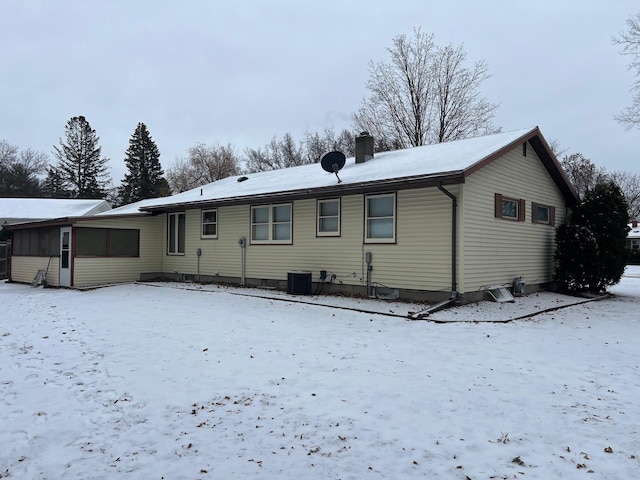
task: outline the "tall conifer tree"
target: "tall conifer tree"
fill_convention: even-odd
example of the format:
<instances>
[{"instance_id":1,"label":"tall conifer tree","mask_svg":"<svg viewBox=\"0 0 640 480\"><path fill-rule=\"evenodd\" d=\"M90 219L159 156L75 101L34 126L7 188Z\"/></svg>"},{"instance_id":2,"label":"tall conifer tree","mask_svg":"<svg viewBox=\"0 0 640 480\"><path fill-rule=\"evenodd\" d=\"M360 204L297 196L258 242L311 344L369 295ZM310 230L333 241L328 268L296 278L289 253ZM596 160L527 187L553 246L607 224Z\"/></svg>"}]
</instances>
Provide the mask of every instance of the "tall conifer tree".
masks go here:
<instances>
[{"instance_id":1,"label":"tall conifer tree","mask_svg":"<svg viewBox=\"0 0 640 480\"><path fill-rule=\"evenodd\" d=\"M147 128L144 123L139 123L129 141L129 147L126 152L125 163L129 171L125 176L119 188L119 196L122 205L132 203L144 199L165 196L169 193L166 188L166 181L163 176L164 172L160 163L160 153Z\"/></svg>"},{"instance_id":2,"label":"tall conifer tree","mask_svg":"<svg viewBox=\"0 0 640 480\"><path fill-rule=\"evenodd\" d=\"M109 160L101 156L101 148L99 144L99 138L83 115L70 118L65 127L66 142L60 139L60 148L54 146L54 154L58 161L58 172L65 183L73 198L82 198L101 199L105 196L107 187L110 182L107 165Z\"/></svg>"}]
</instances>

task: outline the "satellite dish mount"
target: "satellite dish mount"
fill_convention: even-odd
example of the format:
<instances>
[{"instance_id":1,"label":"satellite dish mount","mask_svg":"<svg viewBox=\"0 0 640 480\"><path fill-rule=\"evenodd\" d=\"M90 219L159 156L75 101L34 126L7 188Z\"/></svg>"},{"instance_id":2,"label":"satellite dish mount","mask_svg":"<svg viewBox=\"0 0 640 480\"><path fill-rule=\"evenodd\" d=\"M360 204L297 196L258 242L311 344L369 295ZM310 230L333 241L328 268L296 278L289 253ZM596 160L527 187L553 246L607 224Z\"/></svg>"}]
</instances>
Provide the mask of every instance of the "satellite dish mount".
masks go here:
<instances>
[{"instance_id":1,"label":"satellite dish mount","mask_svg":"<svg viewBox=\"0 0 640 480\"><path fill-rule=\"evenodd\" d=\"M338 177L338 172L343 168L346 162L346 157L342 152L338 151L333 151L324 155L321 160L321 165L324 170L329 173L334 173L338 180L338 184L342 182L339 176Z\"/></svg>"}]
</instances>

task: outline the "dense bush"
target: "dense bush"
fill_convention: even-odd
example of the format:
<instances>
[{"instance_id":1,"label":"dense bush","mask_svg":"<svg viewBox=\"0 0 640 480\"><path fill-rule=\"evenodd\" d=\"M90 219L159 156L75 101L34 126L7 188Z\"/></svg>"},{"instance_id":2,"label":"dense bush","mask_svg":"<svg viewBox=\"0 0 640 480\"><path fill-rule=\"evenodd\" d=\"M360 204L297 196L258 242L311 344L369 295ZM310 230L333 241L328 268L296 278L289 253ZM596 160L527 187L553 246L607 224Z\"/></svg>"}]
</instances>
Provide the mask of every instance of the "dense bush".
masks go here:
<instances>
[{"instance_id":1,"label":"dense bush","mask_svg":"<svg viewBox=\"0 0 640 480\"><path fill-rule=\"evenodd\" d=\"M598 245L595 237L587 227L573 224L562 224L556 230L556 249L554 254L555 270L555 278L561 292L573 294L588 290L592 278L597 277L598 265Z\"/></svg>"},{"instance_id":2,"label":"dense bush","mask_svg":"<svg viewBox=\"0 0 640 480\"><path fill-rule=\"evenodd\" d=\"M604 291L607 287L618 283L624 271L630 253L626 246L629 219L627 203L619 187L613 181L599 184L587 193L583 202L575 208L570 217L570 224L559 227L556 234L556 250L554 256L558 286L563 291L574 293L582 291L597 293Z\"/></svg>"}]
</instances>

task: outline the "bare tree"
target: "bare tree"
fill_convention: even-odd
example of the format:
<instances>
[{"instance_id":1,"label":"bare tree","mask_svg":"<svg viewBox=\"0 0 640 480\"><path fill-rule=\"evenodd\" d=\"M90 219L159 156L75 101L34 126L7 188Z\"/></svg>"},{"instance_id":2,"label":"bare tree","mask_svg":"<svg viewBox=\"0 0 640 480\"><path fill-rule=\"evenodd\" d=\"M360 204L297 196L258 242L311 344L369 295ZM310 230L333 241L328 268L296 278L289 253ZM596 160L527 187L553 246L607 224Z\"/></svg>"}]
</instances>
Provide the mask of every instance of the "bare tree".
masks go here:
<instances>
[{"instance_id":1,"label":"bare tree","mask_svg":"<svg viewBox=\"0 0 640 480\"><path fill-rule=\"evenodd\" d=\"M4 140L0 140L0 196L13 197L40 197L42 194L40 177L45 173L48 163L48 154L30 149L21 150L16 146L11 145Z\"/></svg>"},{"instance_id":2,"label":"bare tree","mask_svg":"<svg viewBox=\"0 0 640 480\"><path fill-rule=\"evenodd\" d=\"M640 13L635 14L626 20L627 30L621 32L618 36L613 38L613 42L622 47L621 52L623 55L627 55L631 58L628 68L633 71L635 78L631 88L633 95L631 105L624 110L619 114L615 116L615 119L628 128L636 127L640 128Z\"/></svg>"},{"instance_id":3,"label":"bare tree","mask_svg":"<svg viewBox=\"0 0 640 480\"><path fill-rule=\"evenodd\" d=\"M253 172L281 169L305 164L310 162L304 158L301 146L296 144L291 134L287 133L279 140L275 135L272 139L264 148L259 148L255 149L249 148L245 150L247 170Z\"/></svg>"},{"instance_id":4,"label":"bare tree","mask_svg":"<svg viewBox=\"0 0 640 480\"><path fill-rule=\"evenodd\" d=\"M606 174L604 169L595 165L591 160L578 153L566 155L560 160L561 165L582 200L584 199L587 192L591 190L599 183L605 180Z\"/></svg>"},{"instance_id":5,"label":"bare tree","mask_svg":"<svg viewBox=\"0 0 640 480\"><path fill-rule=\"evenodd\" d=\"M337 136L334 150L342 151L347 157L351 157L355 156L355 137L354 133L347 129L343 129Z\"/></svg>"},{"instance_id":6,"label":"bare tree","mask_svg":"<svg viewBox=\"0 0 640 480\"><path fill-rule=\"evenodd\" d=\"M557 139L552 139L548 142L551 150L555 157L558 159L566 155L567 149L562 147Z\"/></svg>"},{"instance_id":7,"label":"bare tree","mask_svg":"<svg viewBox=\"0 0 640 480\"><path fill-rule=\"evenodd\" d=\"M167 170L167 180L172 191L181 192L240 173L240 161L231 144L223 145L216 143L208 146L203 143L199 143L188 149L188 155L186 159L181 158L177 159L174 165Z\"/></svg>"},{"instance_id":8,"label":"bare tree","mask_svg":"<svg viewBox=\"0 0 640 480\"><path fill-rule=\"evenodd\" d=\"M629 218L636 219L640 216L640 178L638 175L623 171L616 171L611 173L607 174L608 178L618 185L628 205Z\"/></svg>"},{"instance_id":9,"label":"bare tree","mask_svg":"<svg viewBox=\"0 0 640 480\"><path fill-rule=\"evenodd\" d=\"M11 145L5 140L0 140L0 167L5 167L16 160L19 149L17 146Z\"/></svg>"},{"instance_id":10,"label":"bare tree","mask_svg":"<svg viewBox=\"0 0 640 480\"><path fill-rule=\"evenodd\" d=\"M434 43L433 36L423 33L416 27L413 37L409 39L404 35L395 36L388 51L391 61L371 62L369 69L370 77L366 85L371 93L370 98L365 98L359 110L353 114L353 123L357 131L369 131L378 141L377 149L402 148L449 141L500 131L491 122L498 105L490 103L480 94L479 89L483 81L489 78L487 66L483 61L476 62L471 68L465 66L467 55L462 45L439 47Z\"/></svg>"},{"instance_id":11,"label":"bare tree","mask_svg":"<svg viewBox=\"0 0 640 480\"><path fill-rule=\"evenodd\" d=\"M307 159L306 163L318 163L326 153L333 151L340 151L348 157L355 155L355 136L346 129L342 130L337 136L333 128L325 128L322 134L315 132L305 132L302 147L304 157Z\"/></svg>"}]
</instances>

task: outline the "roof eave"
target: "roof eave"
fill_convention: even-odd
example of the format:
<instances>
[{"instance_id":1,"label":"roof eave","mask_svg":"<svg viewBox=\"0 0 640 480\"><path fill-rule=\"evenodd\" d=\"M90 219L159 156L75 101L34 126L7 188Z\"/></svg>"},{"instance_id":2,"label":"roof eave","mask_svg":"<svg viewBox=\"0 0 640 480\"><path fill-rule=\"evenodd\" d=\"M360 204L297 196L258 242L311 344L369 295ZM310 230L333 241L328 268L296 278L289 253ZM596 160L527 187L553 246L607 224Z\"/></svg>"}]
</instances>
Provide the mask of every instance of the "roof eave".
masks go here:
<instances>
[{"instance_id":1,"label":"roof eave","mask_svg":"<svg viewBox=\"0 0 640 480\"><path fill-rule=\"evenodd\" d=\"M457 184L465 182L464 173L462 170L425 175L404 177L376 181L362 182L348 184L338 183L332 186L317 187L313 188L248 195L215 199L197 200L161 205L141 207L139 211L155 213L175 211L190 208L214 207L277 202L286 202L311 198L319 199L337 196L382 192L435 186L439 184Z\"/></svg>"},{"instance_id":2,"label":"roof eave","mask_svg":"<svg viewBox=\"0 0 640 480\"><path fill-rule=\"evenodd\" d=\"M152 216L147 212L135 212L137 213L106 215L108 214L100 215L61 217L53 219L36 220L23 222L12 224L8 224L4 226L8 231L32 228L66 226L70 226L77 223L101 220L109 220L131 218Z\"/></svg>"}]
</instances>

